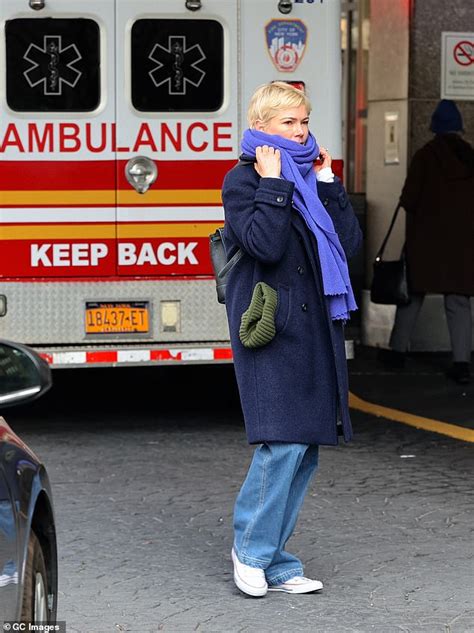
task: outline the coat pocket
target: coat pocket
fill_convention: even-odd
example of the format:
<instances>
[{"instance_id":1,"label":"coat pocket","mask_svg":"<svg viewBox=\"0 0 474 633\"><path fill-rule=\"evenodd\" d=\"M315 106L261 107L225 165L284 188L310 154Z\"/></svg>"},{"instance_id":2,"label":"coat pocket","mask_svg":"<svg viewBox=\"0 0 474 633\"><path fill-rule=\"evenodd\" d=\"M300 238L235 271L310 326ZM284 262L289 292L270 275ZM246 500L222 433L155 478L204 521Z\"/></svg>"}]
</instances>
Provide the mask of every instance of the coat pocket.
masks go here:
<instances>
[{"instance_id":1,"label":"coat pocket","mask_svg":"<svg viewBox=\"0 0 474 633\"><path fill-rule=\"evenodd\" d=\"M286 286L279 284L277 290L278 298L276 310L275 315L275 324L276 334L284 330L287 324L289 318L290 304L290 289Z\"/></svg>"}]
</instances>

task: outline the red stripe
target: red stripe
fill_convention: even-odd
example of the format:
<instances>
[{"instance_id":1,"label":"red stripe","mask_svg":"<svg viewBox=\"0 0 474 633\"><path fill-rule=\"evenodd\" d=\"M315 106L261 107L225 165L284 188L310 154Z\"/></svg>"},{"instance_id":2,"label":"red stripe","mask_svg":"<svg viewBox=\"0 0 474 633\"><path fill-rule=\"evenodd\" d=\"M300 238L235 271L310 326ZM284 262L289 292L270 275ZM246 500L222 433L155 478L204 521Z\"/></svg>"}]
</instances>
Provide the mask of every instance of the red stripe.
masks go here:
<instances>
[{"instance_id":1,"label":"red stripe","mask_svg":"<svg viewBox=\"0 0 474 633\"><path fill-rule=\"evenodd\" d=\"M42 190L115 189L115 161L2 161L2 168L0 174L0 190Z\"/></svg>"},{"instance_id":2,"label":"red stripe","mask_svg":"<svg viewBox=\"0 0 474 633\"><path fill-rule=\"evenodd\" d=\"M223 204L214 202L204 203L151 203L145 204L141 201L137 204L123 204L121 203L117 205L120 208L169 208L177 207L176 208L186 207L197 209L201 207L212 207L221 208ZM16 208L41 209L70 208L74 209L93 208L109 208L114 209L116 205L115 204L85 204L81 203L80 205L68 204L46 204L38 205L29 203L25 204L8 205L0 204L0 208Z\"/></svg>"},{"instance_id":3,"label":"red stripe","mask_svg":"<svg viewBox=\"0 0 474 633\"><path fill-rule=\"evenodd\" d=\"M97 351L93 352L86 352L86 363L92 363L117 362L117 358L118 356L117 351Z\"/></svg>"},{"instance_id":4,"label":"red stripe","mask_svg":"<svg viewBox=\"0 0 474 633\"><path fill-rule=\"evenodd\" d=\"M120 208L125 208L130 207L137 208L158 208L162 207L166 208L181 207L185 207L194 208L198 210L202 207L211 207L222 208L222 203L209 202L189 203L185 202L181 203L171 203L167 202L159 203L143 203L141 202L137 204L127 204L119 203L117 206ZM112 205L104 205L109 207ZM95 206L102 206L100 205L92 205ZM82 208L85 205L81 205ZM189 222L193 222L190 219Z\"/></svg>"},{"instance_id":5,"label":"red stripe","mask_svg":"<svg viewBox=\"0 0 474 633\"><path fill-rule=\"evenodd\" d=\"M219 210L222 206L222 202L151 202L148 204L144 204L141 202L138 204L118 204L117 207L121 209L125 209L129 207L144 209L148 207L156 209L162 207L166 208L171 207L188 207L191 209L196 209L198 214L201 207L215 207ZM175 220L163 220L163 222L170 222ZM213 220L203 220L206 222L213 222ZM187 222L193 222L193 220L184 220ZM111 205L103 205L107 207ZM81 209L83 206L81 203Z\"/></svg>"},{"instance_id":6,"label":"red stripe","mask_svg":"<svg viewBox=\"0 0 474 633\"><path fill-rule=\"evenodd\" d=\"M116 205L114 203L110 204L85 204L81 203L80 205L76 204L35 204L27 203L25 204L9 204L11 205L0 204L0 208L9 208L14 209L18 208L25 209L23 208L32 209L41 209L70 208L74 209L93 208L109 208L114 209ZM180 205L161 205L153 204L145 205L139 204L141 205L126 205L127 206L138 207L147 206L153 207L162 206L182 206ZM194 204L188 206L197 207ZM33 191L31 195L35 195ZM121 206L126 206L124 205L118 205Z\"/></svg>"},{"instance_id":7,"label":"red stripe","mask_svg":"<svg viewBox=\"0 0 474 633\"><path fill-rule=\"evenodd\" d=\"M89 277L49 277L13 277L15 276L3 277L0 272L0 281L3 283L68 283L94 282L92 283L121 283L125 281L133 281L139 284L141 281L146 282L158 281L163 282L169 281L175 283L176 281L185 282L190 282L214 280L214 275L171 275L166 277L153 275L146 276L142 274L138 279L136 275Z\"/></svg>"},{"instance_id":8,"label":"red stripe","mask_svg":"<svg viewBox=\"0 0 474 633\"><path fill-rule=\"evenodd\" d=\"M95 351L86 351L86 364L114 363L118 363L118 350L99 350ZM171 354L170 350L164 349L152 349L150 352L150 361L182 361L182 352ZM214 360L232 360L233 357L231 348L214 348ZM51 365L54 365L54 357L53 353L40 353L39 355Z\"/></svg>"},{"instance_id":9,"label":"red stripe","mask_svg":"<svg viewBox=\"0 0 474 633\"><path fill-rule=\"evenodd\" d=\"M97 224L102 225L107 225L111 227L115 227L117 222L106 220L102 221L98 220L96 221L87 221L83 222L79 221L63 222L58 221L46 222L9 222L1 223L0 227L6 227L13 226L18 227L23 226L28 228L37 226L50 227L51 225L56 226L66 226L71 227L87 225L88 226L93 226ZM171 221L159 221L162 223L170 223L174 224L177 222ZM47 240L50 239L47 234L40 239ZM196 224L195 220L188 223ZM60 238L51 238L52 241ZM92 239L101 239L99 238L89 238ZM80 238L71 238L75 240ZM160 223L158 222L149 222L152 223ZM204 223L205 221L200 221Z\"/></svg>"},{"instance_id":10,"label":"red stripe","mask_svg":"<svg viewBox=\"0 0 474 633\"><path fill-rule=\"evenodd\" d=\"M223 348L221 349L215 349L214 352L214 360L231 360L233 357L231 348Z\"/></svg>"},{"instance_id":11,"label":"red stripe","mask_svg":"<svg viewBox=\"0 0 474 633\"><path fill-rule=\"evenodd\" d=\"M181 353L173 357L169 351L170 350L151 350L150 355L150 361L161 361L166 360L168 361L181 360Z\"/></svg>"},{"instance_id":12,"label":"red stripe","mask_svg":"<svg viewBox=\"0 0 474 633\"><path fill-rule=\"evenodd\" d=\"M135 221L131 220L116 222L107 220L85 221L77 221L63 222L59 221L41 222L25 222L21 223L15 222L4 222L0 223L0 227L19 226L31 227L42 226L47 227L52 226L66 226L71 227L87 225L88 226L100 225L115 226L120 227L130 225L137 225L142 226L159 224L170 225L185 225L214 224L222 221L217 218L213 220L206 219L202 220L159 220ZM41 238L53 241L60 238L50 238L46 235ZM71 238L75 240L80 238ZM98 238L90 238L93 239L100 239Z\"/></svg>"},{"instance_id":13,"label":"red stripe","mask_svg":"<svg viewBox=\"0 0 474 633\"><path fill-rule=\"evenodd\" d=\"M116 176L119 189L128 190L132 189L125 176L126 160L108 161L3 161L0 176L0 190L77 190L82 189L95 190L116 188ZM152 189L220 189L225 175L235 164L237 160L201 160L165 161L157 160L158 178Z\"/></svg>"},{"instance_id":14,"label":"red stripe","mask_svg":"<svg viewBox=\"0 0 474 633\"><path fill-rule=\"evenodd\" d=\"M161 161L156 161L158 172L158 176L157 180L153 186L153 190L166 189L220 189L225 175L236 163L236 160L225 160ZM126 180L125 173L125 169L126 161L118 161L118 189L130 189L130 186Z\"/></svg>"}]
</instances>

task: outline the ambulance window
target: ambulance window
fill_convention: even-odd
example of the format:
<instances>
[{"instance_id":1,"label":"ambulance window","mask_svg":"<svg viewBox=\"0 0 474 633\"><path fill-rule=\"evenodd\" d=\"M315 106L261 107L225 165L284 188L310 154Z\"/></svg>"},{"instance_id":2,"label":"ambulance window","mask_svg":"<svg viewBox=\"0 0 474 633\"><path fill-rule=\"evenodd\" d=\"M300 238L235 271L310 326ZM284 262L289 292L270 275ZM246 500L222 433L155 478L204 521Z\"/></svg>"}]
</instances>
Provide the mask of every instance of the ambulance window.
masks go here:
<instances>
[{"instance_id":1,"label":"ambulance window","mask_svg":"<svg viewBox=\"0 0 474 633\"><path fill-rule=\"evenodd\" d=\"M140 111L196 112L217 111L223 103L223 29L220 23L214 20L202 19L140 19L133 24L131 37L132 59L132 102L135 108Z\"/></svg>"},{"instance_id":2,"label":"ambulance window","mask_svg":"<svg viewBox=\"0 0 474 633\"><path fill-rule=\"evenodd\" d=\"M100 38L98 24L90 19L25 18L7 21L5 26L6 40L6 95L8 106L14 111L60 112L71 112L92 111L98 107L100 99Z\"/></svg>"}]
</instances>

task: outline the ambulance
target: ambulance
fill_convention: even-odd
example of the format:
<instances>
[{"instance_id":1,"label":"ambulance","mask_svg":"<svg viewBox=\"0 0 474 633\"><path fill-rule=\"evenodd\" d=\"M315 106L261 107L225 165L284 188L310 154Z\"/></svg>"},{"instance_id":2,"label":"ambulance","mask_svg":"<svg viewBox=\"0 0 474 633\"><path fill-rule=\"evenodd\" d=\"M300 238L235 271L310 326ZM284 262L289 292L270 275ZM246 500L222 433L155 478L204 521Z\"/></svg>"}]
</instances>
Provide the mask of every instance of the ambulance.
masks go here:
<instances>
[{"instance_id":1,"label":"ambulance","mask_svg":"<svg viewBox=\"0 0 474 633\"><path fill-rule=\"evenodd\" d=\"M274 80L285 80L304 89L312 101L311 127L320 143L331 149L335 173L342 174L340 0L1 0L0 9L0 337L24 342L36 348L54 367L231 362L232 356L224 307L217 302L209 255L209 235L224 222L220 188L225 174L238 160L241 135L246 126L246 106L256 86Z\"/></svg>"}]
</instances>

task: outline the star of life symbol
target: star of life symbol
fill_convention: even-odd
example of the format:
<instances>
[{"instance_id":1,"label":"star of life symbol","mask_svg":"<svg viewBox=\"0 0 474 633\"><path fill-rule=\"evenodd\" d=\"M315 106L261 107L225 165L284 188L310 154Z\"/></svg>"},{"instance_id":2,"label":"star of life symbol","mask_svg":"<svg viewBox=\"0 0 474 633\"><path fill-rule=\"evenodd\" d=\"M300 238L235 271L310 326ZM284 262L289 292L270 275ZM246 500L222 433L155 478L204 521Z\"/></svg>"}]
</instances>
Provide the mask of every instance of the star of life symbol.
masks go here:
<instances>
[{"instance_id":1,"label":"star of life symbol","mask_svg":"<svg viewBox=\"0 0 474 633\"><path fill-rule=\"evenodd\" d=\"M187 83L198 88L206 74L198 65L207 58L206 57L200 45L196 44L188 48L186 44L186 37L174 35L168 37L168 48L156 43L148 57L158 65L148 73L149 74L156 88L167 83L168 83L168 90L170 95L186 95Z\"/></svg>"},{"instance_id":2,"label":"star of life symbol","mask_svg":"<svg viewBox=\"0 0 474 633\"><path fill-rule=\"evenodd\" d=\"M82 58L76 45L71 44L63 48L62 41L62 36L46 35L43 42L43 48L31 43L23 57L32 65L23 74L31 88L43 84L44 95L61 95L64 84L74 89L83 73L73 66Z\"/></svg>"}]
</instances>

